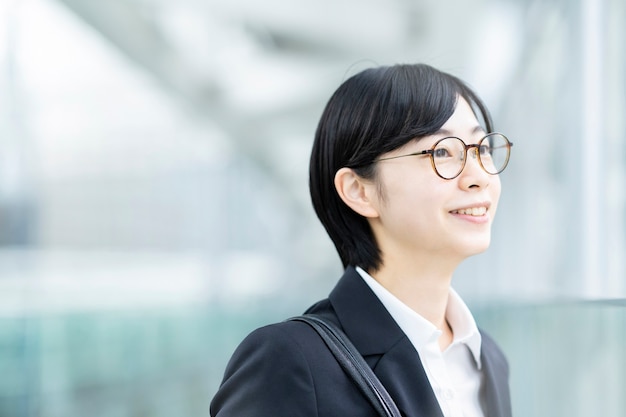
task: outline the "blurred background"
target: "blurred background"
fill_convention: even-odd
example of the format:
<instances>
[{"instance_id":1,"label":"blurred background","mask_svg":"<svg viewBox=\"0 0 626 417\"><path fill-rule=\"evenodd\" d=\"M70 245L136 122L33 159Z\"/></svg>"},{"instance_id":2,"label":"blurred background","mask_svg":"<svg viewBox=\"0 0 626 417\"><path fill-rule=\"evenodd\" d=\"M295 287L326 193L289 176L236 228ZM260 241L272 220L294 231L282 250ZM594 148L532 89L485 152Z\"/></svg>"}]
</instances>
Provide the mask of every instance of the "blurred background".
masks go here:
<instances>
[{"instance_id":1,"label":"blurred background","mask_svg":"<svg viewBox=\"0 0 626 417\"><path fill-rule=\"evenodd\" d=\"M308 198L307 167L315 126L327 99L343 80L366 67L383 64L425 62L465 79L487 101L499 129L514 142L512 161L502 176L503 192L491 250L463 264L453 283L474 311L480 325L500 342L511 362L514 415L521 416L626 416L626 265L626 3L620 0L461 0L442 2L415 0L302 0L297 2L238 0L0 0L0 417L163 417L208 415L208 405L234 347L255 327L301 313L309 304L327 295L341 273L339 258L313 212Z\"/></svg>"}]
</instances>

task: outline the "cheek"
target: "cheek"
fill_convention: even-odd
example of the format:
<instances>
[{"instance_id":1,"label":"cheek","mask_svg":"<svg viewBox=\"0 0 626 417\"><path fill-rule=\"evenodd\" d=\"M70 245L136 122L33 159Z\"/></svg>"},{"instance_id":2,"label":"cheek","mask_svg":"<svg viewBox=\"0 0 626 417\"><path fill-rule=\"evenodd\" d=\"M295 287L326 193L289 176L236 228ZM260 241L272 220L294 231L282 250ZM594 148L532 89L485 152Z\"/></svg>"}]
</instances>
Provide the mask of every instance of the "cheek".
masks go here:
<instances>
[{"instance_id":1,"label":"cheek","mask_svg":"<svg viewBox=\"0 0 626 417\"><path fill-rule=\"evenodd\" d=\"M403 221L409 229L429 229L435 224L441 221L441 208L445 206L444 202L446 199L445 187L435 183L430 179L422 177L404 177L388 189L388 207L390 210L389 214Z\"/></svg>"},{"instance_id":2,"label":"cheek","mask_svg":"<svg viewBox=\"0 0 626 417\"><path fill-rule=\"evenodd\" d=\"M501 183L499 177L496 176L494 181L491 183L490 188L491 188L490 193L491 191L492 204L496 210L498 208L497 207L501 193ZM495 211L494 209L494 213L495 215Z\"/></svg>"},{"instance_id":3,"label":"cheek","mask_svg":"<svg viewBox=\"0 0 626 417\"><path fill-rule=\"evenodd\" d=\"M416 226L425 227L437 220L444 203L452 191L448 188L453 186L452 182L445 182L435 175L428 164L423 171L414 166L396 164L391 170L391 163L390 166L380 171L379 184L380 190L378 194L383 198L379 200L386 214L387 221L402 221Z\"/></svg>"},{"instance_id":4,"label":"cheek","mask_svg":"<svg viewBox=\"0 0 626 417\"><path fill-rule=\"evenodd\" d=\"M495 189L497 189L498 194L500 193L501 187L501 183L500 176L498 175L492 175L494 176L489 176L491 177L490 186Z\"/></svg>"}]
</instances>

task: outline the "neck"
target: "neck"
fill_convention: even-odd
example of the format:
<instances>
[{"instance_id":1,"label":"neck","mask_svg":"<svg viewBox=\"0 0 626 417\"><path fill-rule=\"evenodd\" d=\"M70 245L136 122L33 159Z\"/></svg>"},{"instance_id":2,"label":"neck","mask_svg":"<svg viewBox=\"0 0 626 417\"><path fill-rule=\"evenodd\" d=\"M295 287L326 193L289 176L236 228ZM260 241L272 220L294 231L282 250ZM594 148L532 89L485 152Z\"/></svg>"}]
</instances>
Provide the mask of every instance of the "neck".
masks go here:
<instances>
[{"instance_id":1,"label":"neck","mask_svg":"<svg viewBox=\"0 0 626 417\"><path fill-rule=\"evenodd\" d=\"M403 263L396 259L384 259L381 267L375 271L371 271L370 275L403 303L430 322L443 332L442 339L451 339L452 332L446 320L446 312L452 275L458 263L446 262L442 259L436 259L431 256L418 259L414 255L409 263Z\"/></svg>"}]
</instances>

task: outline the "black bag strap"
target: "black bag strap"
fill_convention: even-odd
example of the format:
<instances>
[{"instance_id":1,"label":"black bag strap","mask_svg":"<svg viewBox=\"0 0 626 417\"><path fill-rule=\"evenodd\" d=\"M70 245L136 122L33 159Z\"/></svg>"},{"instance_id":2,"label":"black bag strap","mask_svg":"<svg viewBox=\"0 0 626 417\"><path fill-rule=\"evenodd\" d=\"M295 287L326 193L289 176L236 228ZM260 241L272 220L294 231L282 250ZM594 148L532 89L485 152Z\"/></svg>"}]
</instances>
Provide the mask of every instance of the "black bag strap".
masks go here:
<instances>
[{"instance_id":1,"label":"black bag strap","mask_svg":"<svg viewBox=\"0 0 626 417\"><path fill-rule=\"evenodd\" d=\"M358 387L368 399L381 417L401 417L400 412L391 397L375 374L349 339L336 325L320 316L309 314L295 317L288 320L305 322L317 331L342 368L353 380Z\"/></svg>"}]
</instances>

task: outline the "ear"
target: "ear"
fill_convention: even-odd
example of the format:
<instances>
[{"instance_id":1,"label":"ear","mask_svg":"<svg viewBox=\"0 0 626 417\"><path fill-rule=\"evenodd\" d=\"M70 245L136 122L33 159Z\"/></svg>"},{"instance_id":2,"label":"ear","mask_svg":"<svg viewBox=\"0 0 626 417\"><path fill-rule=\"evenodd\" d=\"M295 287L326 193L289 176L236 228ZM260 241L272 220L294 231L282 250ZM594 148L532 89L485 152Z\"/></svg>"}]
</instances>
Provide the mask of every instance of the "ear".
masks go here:
<instances>
[{"instance_id":1,"label":"ear","mask_svg":"<svg viewBox=\"0 0 626 417\"><path fill-rule=\"evenodd\" d=\"M373 218L379 216L376 204L377 198L375 184L368 181L357 175L352 169L344 167L337 171L334 180L334 184L338 194L344 203L354 211L359 214L367 218Z\"/></svg>"}]
</instances>

